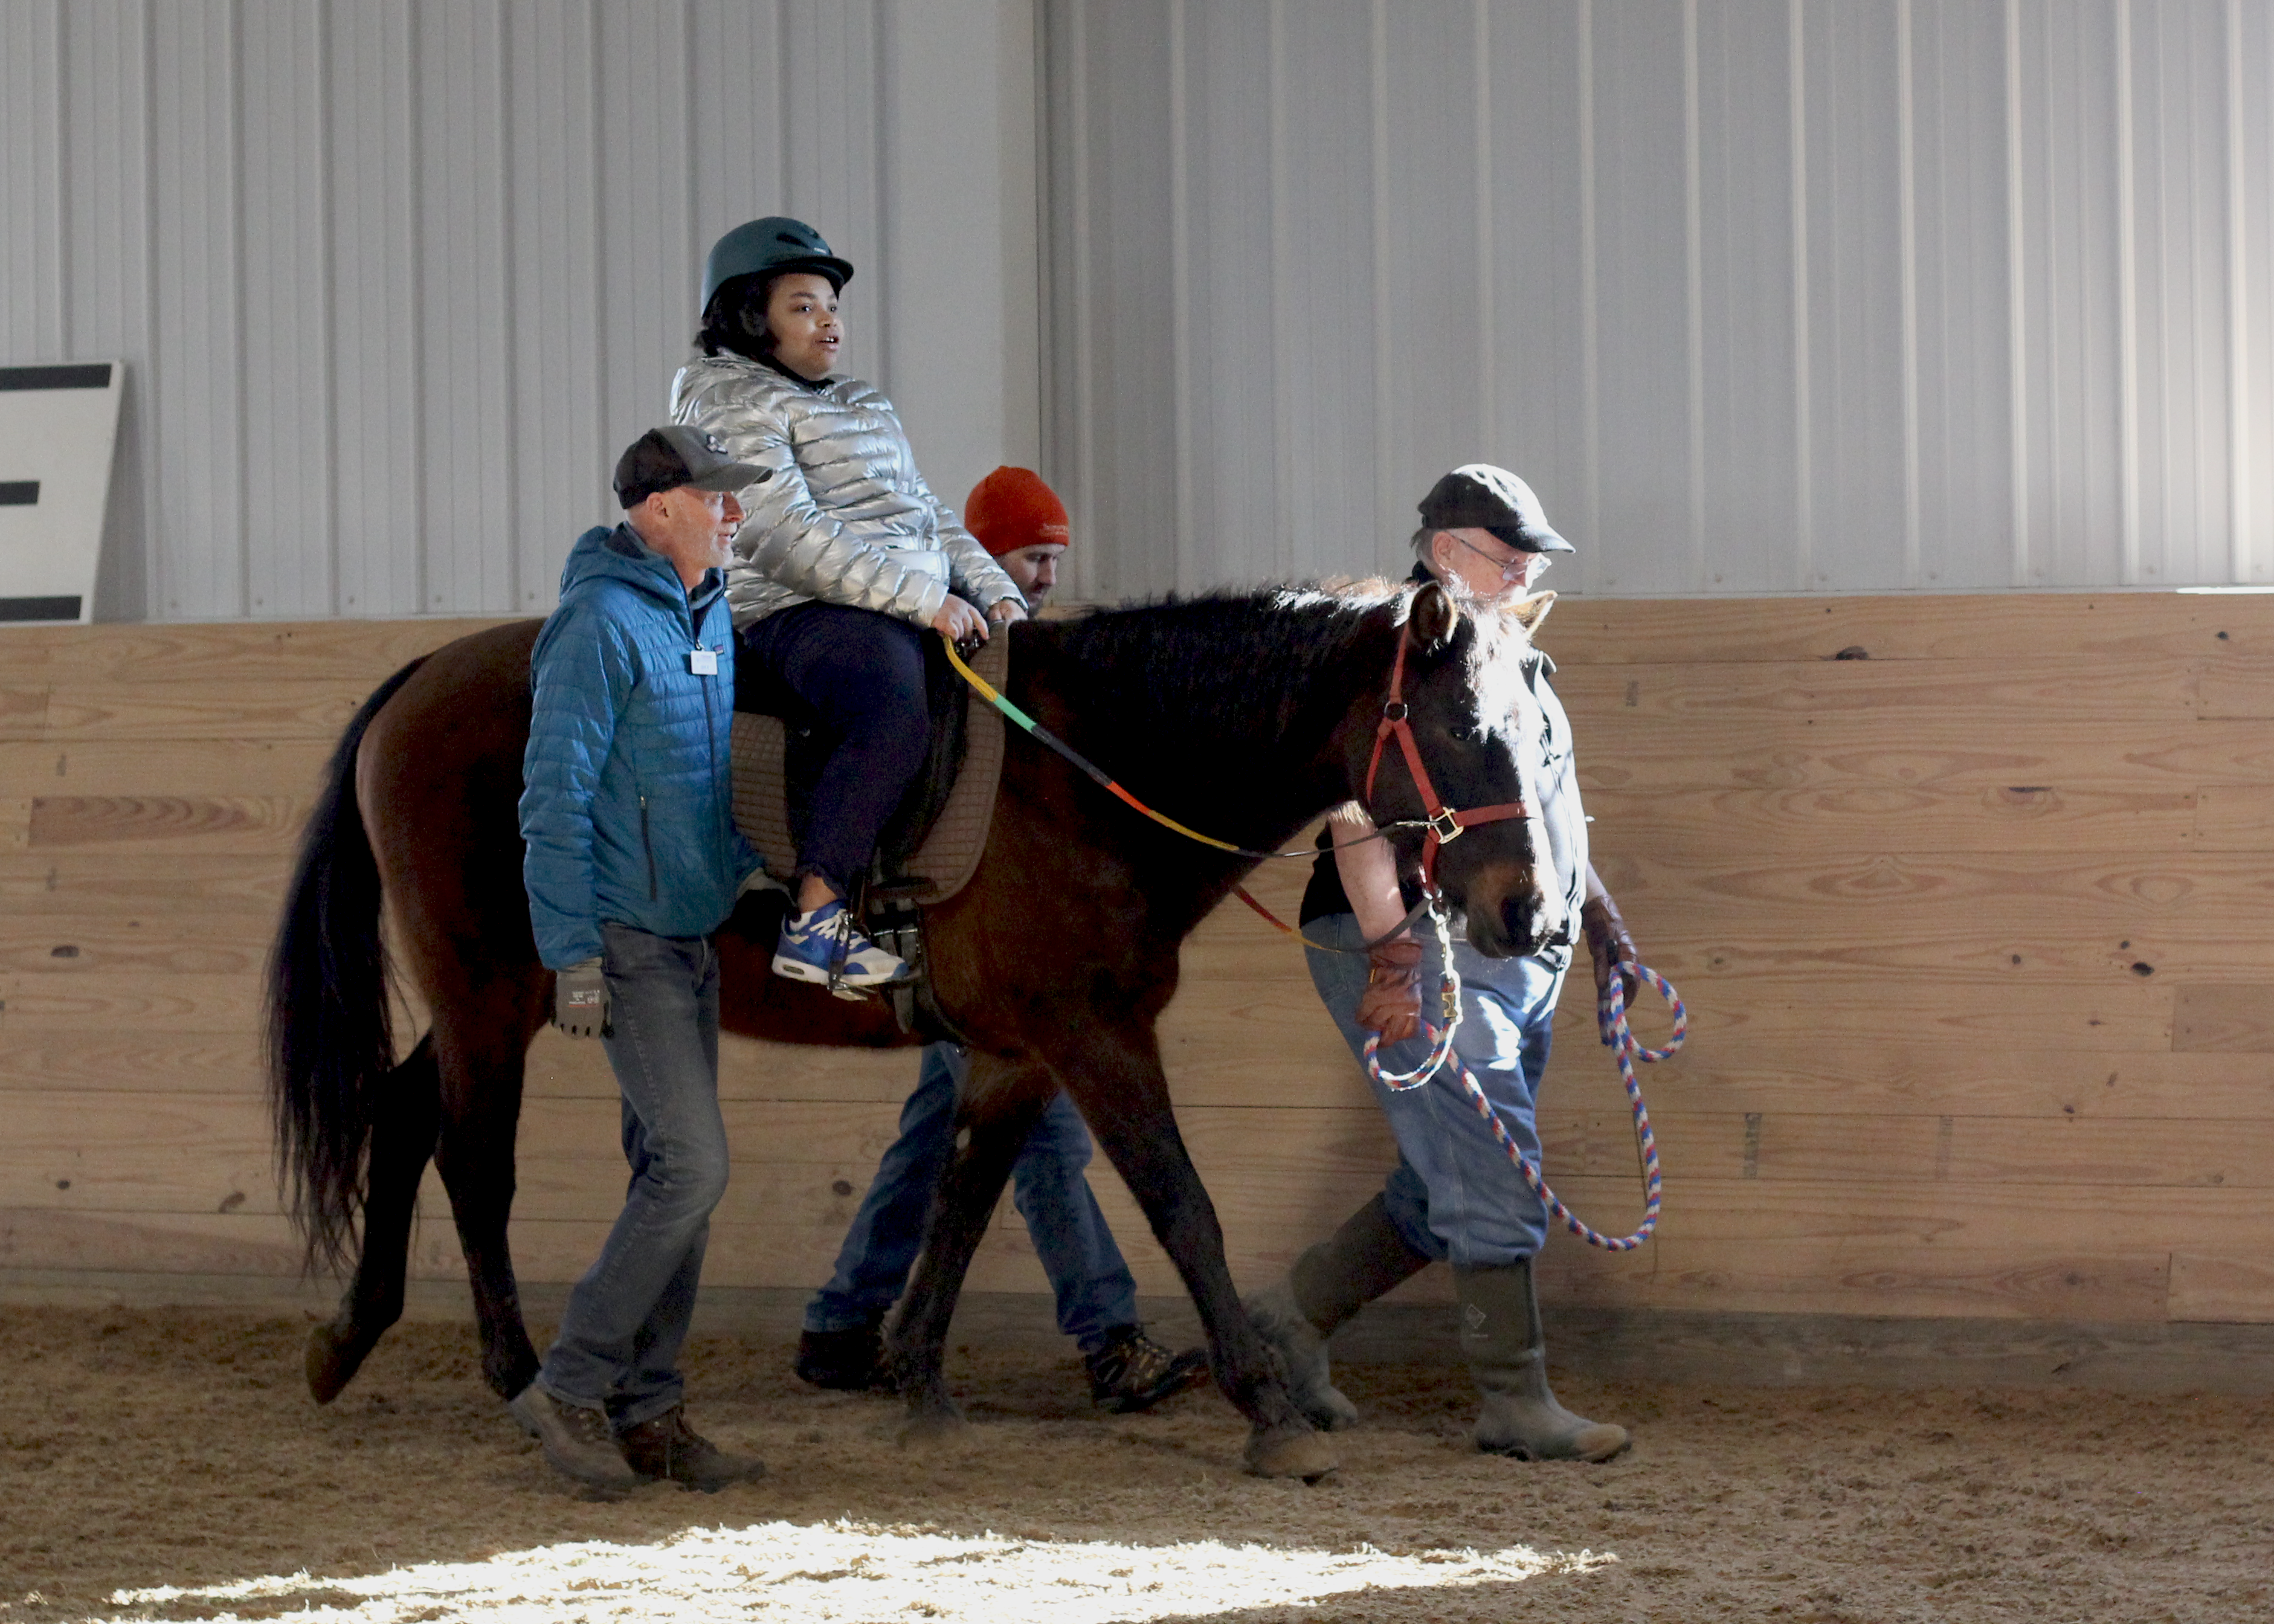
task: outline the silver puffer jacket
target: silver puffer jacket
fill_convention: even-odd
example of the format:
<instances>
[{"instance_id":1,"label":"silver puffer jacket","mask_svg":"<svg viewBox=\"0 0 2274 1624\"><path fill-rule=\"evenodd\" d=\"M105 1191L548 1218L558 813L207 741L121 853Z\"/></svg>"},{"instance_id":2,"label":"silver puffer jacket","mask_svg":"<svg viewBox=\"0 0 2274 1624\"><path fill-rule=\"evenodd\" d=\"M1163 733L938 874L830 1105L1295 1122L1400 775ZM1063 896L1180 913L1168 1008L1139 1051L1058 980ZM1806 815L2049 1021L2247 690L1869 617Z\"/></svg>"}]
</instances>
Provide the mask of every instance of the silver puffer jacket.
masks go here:
<instances>
[{"instance_id":1,"label":"silver puffer jacket","mask_svg":"<svg viewBox=\"0 0 2274 1624\"><path fill-rule=\"evenodd\" d=\"M1011 578L930 491L918 470L897 413L884 395L867 381L840 378L806 385L758 362L725 355L697 357L681 369L672 387L672 420L716 434L737 460L772 469L773 477L741 493L747 513L727 576L729 607L737 628L797 604L815 600L881 612L928 626L953 590L983 610L1003 599L1025 602Z\"/></svg>"}]
</instances>

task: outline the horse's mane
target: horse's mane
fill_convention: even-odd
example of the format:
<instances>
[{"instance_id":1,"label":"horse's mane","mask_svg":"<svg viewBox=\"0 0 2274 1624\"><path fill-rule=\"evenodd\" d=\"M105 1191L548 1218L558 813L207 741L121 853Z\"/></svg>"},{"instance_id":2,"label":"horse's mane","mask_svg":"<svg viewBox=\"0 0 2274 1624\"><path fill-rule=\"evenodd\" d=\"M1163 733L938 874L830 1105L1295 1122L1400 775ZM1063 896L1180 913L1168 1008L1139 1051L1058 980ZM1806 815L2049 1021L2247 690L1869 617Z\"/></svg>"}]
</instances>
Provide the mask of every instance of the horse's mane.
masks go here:
<instances>
[{"instance_id":1,"label":"horse's mane","mask_svg":"<svg viewBox=\"0 0 2274 1624\"><path fill-rule=\"evenodd\" d=\"M1090 612L1056 625L1061 646L1089 676L1111 690L1140 680L1155 699L1199 728L1235 733L1256 727L1264 705L1272 733L1285 733L1306 703L1345 693L1355 673L1363 680L1385 680L1388 672L1351 664L1354 649L1367 639L1377 609L1389 607L1389 625L1402 625L1412 609L1415 583L1374 579L1220 590L1186 597L1175 594ZM1544 615L1550 593L1509 608L1464 606L1472 631L1469 675L1486 715L1503 714L1514 702L1505 697L1530 650L1529 629Z\"/></svg>"},{"instance_id":2,"label":"horse's mane","mask_svg":"<svg viewBox=\"0 0 2274 1624\"><path fill-rule=\"evenodd\" d=\"M1239 733L1257 726L1259 706L1269 706L1271 732L1284 733L1305 702L1337 690L1351 680L1352 650L1367 638L1369 612L1394 604L1392 623L1402 623L1410 604L1411 586L1371 581L1329 588L1306 584L1211 590L1188 597L1174 594L1090 612L1057 625L1061 647L1081 666L1086 677L1111 690L1139 682L1164 708L1203 731Z\"/></svg>"}]
</instances>

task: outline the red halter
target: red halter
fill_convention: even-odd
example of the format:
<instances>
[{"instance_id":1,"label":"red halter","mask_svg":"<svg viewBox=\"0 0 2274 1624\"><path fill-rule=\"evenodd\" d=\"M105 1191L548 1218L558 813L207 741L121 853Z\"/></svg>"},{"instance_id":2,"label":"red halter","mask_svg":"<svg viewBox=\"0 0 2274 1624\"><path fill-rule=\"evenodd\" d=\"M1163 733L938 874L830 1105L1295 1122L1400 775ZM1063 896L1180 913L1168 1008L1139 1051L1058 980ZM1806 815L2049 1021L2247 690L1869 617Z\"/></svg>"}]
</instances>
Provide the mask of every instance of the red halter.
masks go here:
<instances>
[{"instance_id":1,"label":"red halter","mask_svg":"<svg viewBox=\"0 0 2274 1624\"><path fill-rule=\"evenodd\" d=\"M1365 799L1371 811L1376 772L1388 739L1397 737L1423 806L1427 827L1421 860L1424 891L1434 891L1434 865L1439 847L1477 824L1527 816L1527 808L1522 801L1463 810L1450 809L1442 804L1427 772L1408 720L1409 708L1402 696L1403 676L1411 626L1402 628L1389 689L1367 775Z\"/></svg>"}]
</instances>

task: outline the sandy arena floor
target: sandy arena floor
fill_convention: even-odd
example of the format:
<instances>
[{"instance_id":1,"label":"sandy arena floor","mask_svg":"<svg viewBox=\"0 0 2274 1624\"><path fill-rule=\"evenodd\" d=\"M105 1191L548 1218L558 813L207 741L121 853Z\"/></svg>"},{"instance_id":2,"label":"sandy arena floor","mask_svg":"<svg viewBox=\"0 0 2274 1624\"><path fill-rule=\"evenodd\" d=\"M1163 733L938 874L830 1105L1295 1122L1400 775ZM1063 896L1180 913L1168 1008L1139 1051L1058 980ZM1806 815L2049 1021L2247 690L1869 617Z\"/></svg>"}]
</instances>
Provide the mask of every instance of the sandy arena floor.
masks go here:
<instances>
[{"instance_id":1,"label":"sandy arena floor","mask_svg":"<svg viewBox=\"0 0 2274 1624\"><path fill-rule=\"evenodd\" d=\"M1637 1448L1608 1467L1527 1466L1469 1450L1465 1382L1440 1369L1371 1365L1345 1372L1369 1423L1341 1438L1342 1471L1316 1488L1250 1479L1237 1469L1244 1426L1211 1392L1186 1395L1152 1415L1115 1419L1091 1413L1074 1360L960 1352L951 1368L975 1425L960 1440L912 1455L894 1442L897 1406L881 1399L813 1394L789 1377L785 1346L710 1342L693 1350L691 1416L712 1436L757 1447L771 1476L710 1497L655 1486L614 1503L585 1499L557 1480L477 1379L470 1330L431 1324L400 1327L335 1408L316 1410L299 1384L300 1324L215 1315L0 1308L9 1357L0 1403L0 1622L79 1619L898 1620L2249 1620L2274 1618L2274 1400L2118 1398L2102 1395L1696 1389L1561 1384L1574 1406L1635 1427Z\"/></svg>"}]
</instances>

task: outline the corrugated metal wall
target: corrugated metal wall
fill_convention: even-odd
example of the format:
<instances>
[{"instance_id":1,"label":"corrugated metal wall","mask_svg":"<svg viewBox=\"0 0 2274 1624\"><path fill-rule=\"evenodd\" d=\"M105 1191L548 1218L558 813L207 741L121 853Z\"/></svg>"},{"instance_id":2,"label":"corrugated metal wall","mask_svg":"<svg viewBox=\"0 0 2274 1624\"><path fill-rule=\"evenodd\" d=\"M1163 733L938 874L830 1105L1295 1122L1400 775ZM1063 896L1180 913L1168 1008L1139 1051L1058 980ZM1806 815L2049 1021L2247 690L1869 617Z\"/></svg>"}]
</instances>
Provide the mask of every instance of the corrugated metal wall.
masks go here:
<instances>
[{"instance_id":1,"label":"corrugated metal wall","mask_svg":"<svg viewBox=\"0 0 2274 1624\"><path fill-rule=\"evenodd\" d=\"M2274 581L2274 6L2249 0L1047 0L1050 462L1102 545L1076 552L1075 589L1103 596L1404 564L1414 501L1446 466L1481 456L1523 470L1583 550L1549 583L1631 595L2168 585Z\"/></svg>"},{"instance_id":2,"label":"corrugated metal wall","mask_svg":"<svg viewBox=\"0 0 2274 1624\"><path fill-rule=\"evenodd\" d=\"M1397 564L1414 499L1444 465L1483 455L1522 469L1585 549L1555 582L1616 594L2274 582L2274 4L2249 0L1041 0L1048 102L1046 243L1035 244L1033 0L429 0L378 6L283 0L9 0L0 19L0 363L124 356L132 364L101 611L165 619L542 609L568 537L607 509L602 475L613 451L655 414L688 333L698 254L725 225L778 207L810 216L858 261L852 364L894 393L929 474L951 498L994 462L1043 460L1085 518L1069 588L1090 597Z\"/></svg>"},{"instance_id":3,"label":"corrugated metal wall","mask_svg":"<svg viewBox=\"0 0 2274 1624\"><path fill-rule=\"evenodd\" d=\"M895 395L931 477L951 500L996 462L1037 455L1032 11L1025 0L438 0L388 4L287 0L7 0L0 23L0 363L124 356L131 375L100 612L110 618L306 617L544 610L573 534L614 511L605 477L618 449L661 414L671 372L688 351L701 257L719 230L777 210L810 218L862 270L847 301L851 365Z\"/></svg>"}]
</instances>

